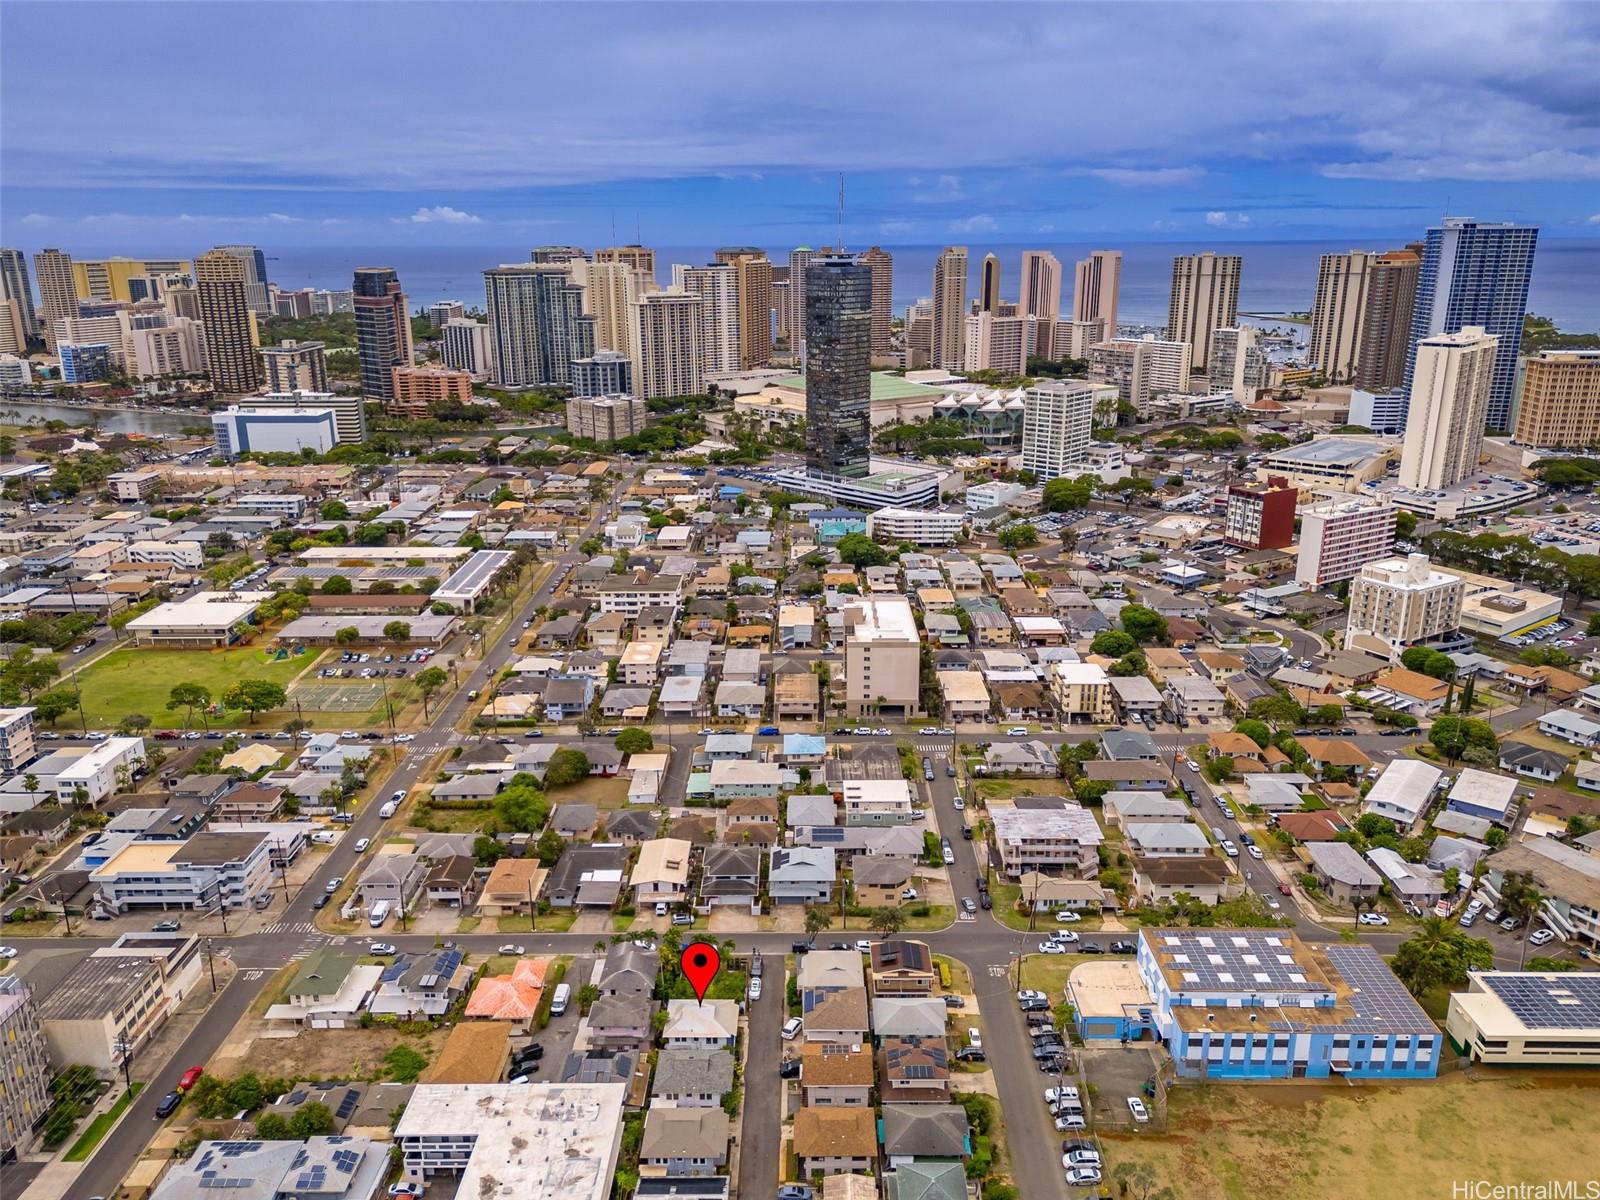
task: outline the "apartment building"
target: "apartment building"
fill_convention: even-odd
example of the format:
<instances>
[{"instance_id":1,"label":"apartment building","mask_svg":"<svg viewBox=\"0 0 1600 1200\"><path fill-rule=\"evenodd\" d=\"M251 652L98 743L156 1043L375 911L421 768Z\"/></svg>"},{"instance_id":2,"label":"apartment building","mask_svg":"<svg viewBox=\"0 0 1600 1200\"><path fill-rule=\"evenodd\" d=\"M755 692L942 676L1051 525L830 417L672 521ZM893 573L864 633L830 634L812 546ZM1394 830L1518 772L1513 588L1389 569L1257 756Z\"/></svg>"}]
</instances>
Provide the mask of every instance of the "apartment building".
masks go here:
<instances>
[{"instance_id":1,"label":"apartment building","mask_svg":"<svg viewBox=\"0 0 1600 1200\"><path fill-rule=\"evenodd\" d=\"M392 396L383 403L386 414L411 419L425 419L437 405L465 405L471 403L473 396L473 382L471 374L466 371L423 367L397 366L391 368Z\"/></svg>"},{"instance_id":2,"label":"apartment building","mask_svg":"<svg viewBox=\"0 0 1600 1200\"><path fill-rule=\"evenodd\" d=\"M279 345L261 347L264 385L268 393L289 393L299 391L326 393L330 391L326 365L325 346L323 342L286 340Z\"/></svg>"},{"instance_id":3,"label":"apartment building","mask_svg":"<svg viewBox=\"0 0 1600 1200\"><path fill-rule=\"evenodd\" d=\"M903 541L922 546L952 546L959 537L965 521L964 514L905 508L889 507L870 512L867 519L868 536L884 544L896 544Z\"/></svg>"},{"instance_id":4,"label":"apartment building","mask_svg":"<svg viewBox=\"0 0 1600 1200\"><path fill-rule=\"evenodd\" d=\"M1152 333L1139 338L1114 338L1089 346L1090 376L1092 380L1113 385L1117 388L1119 399L1134 406L1141 419L1148 414L1152 400L1164 394L1186 392L1192 367L1192 346L1186 341L1157 339Z\"/></svg>"},{"instance_id":5,"label":"apartment building","mask_svg":"<svg viewBox=\"0 0 1600 1200\"><path fill-rule=\"evenodd\" d=\"M311 408L332 410L334 416L334 434L336 444L354 444L366 441L368 431L363 397L359 395L344 395L323 391L300 391L272 392L251 396L246 403L249 408L270 411L281 411Z\"/></svg>"},{"instance_id":6,"label":"apartment building","mask_svg":"<svg viewBox=\"0 0 1600 1200\"><path fill-rule=\"evenodd\" d=\"M1101 666L1089 663L1055 662L1051 665L1049 678L1051 695L1063 719L1070 723L1075 719L1098 723L1108 723L1114 720L1113 698L1110 678Z\"/></svg>"},{"instance_id":7,"label":"apartment building","mask_svg":"<svg viewBox=\"0 0 1600 1200\"><path fill-rule=\"evenodd\" d=\"M1396 525L1396 510L1392 505L1364 498L1351 498L1315 504L1300 510L1301 528L1295 579L1309 590L1322 588L1353 577L1367 564L1386 557L1393 551Z\"/></svg>"},{"instance_id":8,"label":"apartment building","mask_svg":"<svg viewBox=\"0 0 1600 1200\"><path fill-rule=\"evenodd\" d=\"M29 706L10 708L0 708L0 770L7 774L15 774L39 754L33 717L34 708Z\"/></svg>"},{"instance_id":9,"label":"apartment building","mask_svg":"<svg viewBox=\"0 0 1600 1200\"><path fill-rule=\"evenodd\" d=\"M1109 387L1074 380L1048 380L1028 388L1024 396L1023 437L1023 466L1042 481L1074 475L1085 469L1096 408L1109 398Z\"/></svg>"},{"instance_id":10,"label":"apartment building","mask_svg":"<svg viewBox=\"0 0 1600 1200\"><path fill-rule=\"evenodd\" d=\"M0 1162L6 1162L31 1152L35 1141L35 1130L42 1124L50 1102L51 1073L46 1041L40 1023L38 1006L27 982L14 973L0 976Z\"/></svg>"},{"instance_id":11,"label":"apartment building","mask_svg":"<svg viewBox=\"0 0 1600 1200\"><path fill-rule=\"evenodd\" d=\"M96 899L102 907L120 914L134 908L187 908L199 911L248 906L271 885L270 836L261 832L231 833L200 832L183 842L161 841L135 841L122 848L90 873L90 882L98 888Z\"/></svg>"},{"instance_id":12,"label":"apartment building","mask_svg":"<svg viewBox=\"0 0 1600 1200\"><path fill-rule=\"evenodd\" d=\"M1120 251L1095 250L1085 259L1075 263L1073 307L1073 322L1098 321L1101 326L1101 340L1116 339L1122 256Z\"/></svg>"},{"instance_id":13,"label":"apartment building","mask_svg":"<svg viewBox=\"0 0 1600 1200\"><path fill-rule=\"evenodd\" d=\"M1214 331L1237 326L1239 284L1242 265L1242 256L1205 252L1197 255L1179 255L1174 258L1166 337L1175 342L1186 342L1193 347L1191 369L1200 374L1210 370Z\"/></svg>"},{"instance_id":14,"label":"apartment building","mask_svg":"<svg viewBox=\"0 0 1600 1200\"><path fill-rule=\"evenodd\" d=\"M909 603L902 598L852 600L844 605L846 709L853 716L907 717L921 715L920 684L921 639Z\"/></svg>"},{"instance_id":15,"label":"apartment building","mask_svg":"<svg viewBox=\"0 0 1600 1200\"><path fill-rule=\"evenodd\" d=\"M1422 491L1437 491L1454 485L1476 472L1493 385L1499 339L1476 326L1423 339L1416 347L1399 480L1401 487Z\"/></svg>"},{"instance_id":16,"label":"apartment building","mask_svg":"<svg viewBox=\"0 0 1600 1200\"><path fill-rule=\"evenodd\" d=\"M1513 442L1540 449L1587 448L1600 444L1600 350L1545 350L1521 363L1520 394Z\"/></svg>"},{"instance_id":17,"label":"apartment building","mask_svg":"<svg viewBox=\"0 0 1600 1200\"><path fill-rule=\"evenodd\" d=\"M994 845L1000 856L1004 875L1013 882L1028 872L1091 879L1099 874L1098 848L1104 838L1092 812L1075 805L1059 809L1027 809L997 805L989 810Z\"/></svg>"},{"instance_id":18,"label":"apartment building","mask_svg":"<svg viewBox=\"0 0 1600 1200\"><path fill-rule=\"evenodd\" d=\"M1298 492L1282 476L1270 476L1263 486L1233 485L1228 489L1225 522L1225 538L1232 545L1253 550L1285 548L1292 544L1294 537L1294 520Z\"/></svg>"},{"instance_id":19,"label":"apartment building","mask_svg":"<svg viewBox=\"0 0 1600 1200\"><path fill-rule=\"evenodd\" d=\"M487 381L494 373L493 343L490 328L487 323L464 317L447 319L441 330L441 359L447 368L468 373L476 381Z\"/></svg>"},{"instance_id":20,"label":"apartment building","mask_svg":"<svg viewBox=\"0 0 1600 1200\"><path fill-rule=\"evenodd\" d=\"M1404 559L1392 558L1365 565L1352 583L1344 648L1359 650L1396 662L1405 648L1458 628L1467 583L1458 575L1434 570L1426 554L1412 553Z\"/></svg>"},{"instance_id":21,"label":"apartment building","mask_svg":"<svg viewBox=\"0 0 1600 1200\"><path fill-rule=\"evenodd\" d=\"M647 423L648 407L644 399L624 394L593 396L574 396L566 401L566 424L568 431L576 436L602 443L607 443L635 435L643 431Z\"/></svg>"}]
</instances>

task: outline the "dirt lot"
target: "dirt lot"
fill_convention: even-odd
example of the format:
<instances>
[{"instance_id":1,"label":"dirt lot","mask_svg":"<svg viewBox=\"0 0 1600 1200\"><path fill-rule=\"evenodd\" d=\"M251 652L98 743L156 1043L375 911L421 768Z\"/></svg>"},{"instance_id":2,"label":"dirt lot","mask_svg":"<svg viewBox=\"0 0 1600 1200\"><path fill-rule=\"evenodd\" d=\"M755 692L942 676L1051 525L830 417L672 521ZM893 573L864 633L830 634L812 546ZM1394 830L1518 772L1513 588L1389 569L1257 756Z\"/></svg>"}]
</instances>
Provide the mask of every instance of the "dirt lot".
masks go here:
<instances>
[{"instance_id":1,"label":"dirt lot","mask_svg":"<svg viewBox=\"0 0 1600 1200\"><path fill-rule=\"evenodd\" d=\"M240 1027L224 1050L238 1052L231 1058L216 1060L217 1073L230 1077L253 1070L261 1075L301 1080L367 1078L380 1077L384 1071L383 1056L396 1045L406 1045L432 1062L449 1032L443 1028L421 1036L405 1034L392 1027L357 1028L303 1031L293 1038L257 1037L244 1045ZM256 1018L245 1018L253 1024Z\"/></svg>"},{"instance_id":2,"label":"dirt lot","mask_svg":"<svg viewBox=\"0 0 1600 1200\"><path fill-rule=\"evenodd\" d=\"M1600 1094L1600 1071L1564 1071L1560 1073L1452 1073L1435 1082L1395 1087L1334 1085L1180 1086L1171 1093L1169 1134L1103 1134L1109 1175L1121 1161L1148 1162L1156 1171L1159 1187L1170 1187L1181 1200L1241 1200L1268 1195L1287 1200L1325 1200L1329 1196L1448 1196L1452 1182L1483 1179L1507 1187L1533 1180L1590 1180L1596 1176L1590 1131Z\"/></svg>"}]
</instances>

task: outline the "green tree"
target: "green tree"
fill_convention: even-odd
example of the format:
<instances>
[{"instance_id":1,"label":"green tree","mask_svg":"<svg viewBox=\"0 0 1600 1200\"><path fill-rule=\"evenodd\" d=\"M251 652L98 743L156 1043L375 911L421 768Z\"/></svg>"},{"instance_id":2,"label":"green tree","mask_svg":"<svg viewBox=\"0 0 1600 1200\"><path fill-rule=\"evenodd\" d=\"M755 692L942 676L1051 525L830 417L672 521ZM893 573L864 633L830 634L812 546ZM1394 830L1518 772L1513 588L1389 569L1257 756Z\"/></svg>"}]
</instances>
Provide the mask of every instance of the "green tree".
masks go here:
<instances>
[{"instance_id":1,"label":"green tree","mask_svg":"<svg viewBox=\"0 0 1600 1200\"><path fill-rule=\"evenodd\" d=\"M804 919L804 927L807 934L813 936L828 929L832 921L832 915L826 906L814 905L806 907Z\"/></svg>"},{"instance_id":2,"label":"green tree","mask_svg":"<svg viewBox=\"0 0 1600 1200\"><path fill-rule=\"evenodd\" d=\"M243 679L229 686L223 694L222 701L225 707L245 710L250 714L249 721L253 724L256 714L280 707L287 702L287 693L283 686L270 680L254 679Z\"/></svg>"},{"instance_id":3,"label":"green tree","mask_svg":"<svg viewBox=\"0 0 1600 1200\"><path fill-rule=\"evenodd\" d=\"M587 777L592 765L586 755L580 750L570 747L563 747L553 753L546 767L545 780L546 786L552 788L572 785Z\"/></svg>"},{"instance_id":4,"label":"green tree","mask_svg":"<svg viewBox=\"0 0 1600 1200\"><path fill-rule=\"evenodd\" d=\"M490 834L479 834L473 841L473 854L479 865L490 866L509 853L508 847Z\"/></svg>"},{"instance_id":5,"label":"green tree","mask_svg":"<svg viewBox=\"0 0 1600 1200\"><path fill-rule=\"evenodd\" d=\"M1234 728L1236 732L1243 734L1255 742L1258 747L1264 749L1272 743L1272 730L1263 720L1248 718L1237 723Z\"/></svg>"},{"instance_id":6,"label":"green tree","mask_svg":"<svg viewBox=\"0 0 1600 1200\"><path fill-rule=\"evenodd\" d=\"M383 635L387 641L396 646L402 646L411 640L412 628L410 623L396 619L385 624L383 628Z\"/></svg>"},{"instance_id":7,"label":"green tree","mask_svg":"<svg viewBox=\"0 0 1600 1200\"><path fill-rule=\"evenodd\" d=\"M1038 529L1032 524L1025 522L1014 522L1003 527L998 533L998 543L1005 550L1015 550L1037 545L1039 541Z\"/></svg>"},{"instance_id":8,"label":"green tree","mask_svg":"<svg viewBox=\"0 0 1600 1200\"><path fill-rule=\"evenodd\" d=\"M836 550L839 560L859 569L887 564L892 559L889 551L865 534L853 532L843 536L836 545Z\"/></svg>"},{"instance_id":9,"label":"green tree","mask_svg":"<svg viewBox=\"0 0 1600 1200\"><path fill-rule=\"evenodd\" d=\"M619 752L628 755L650 752L653 748L653 737L645 730L637 727L624 729L615 739L614 745Z\"/></svg>"},{"instance_id":10,"label":"green tree","mask_svg":"<svg viewBox=\"0 0 1600 1200\"><path fill-rule=\"evenodd\" d=\"M494 811L497 819L504 828L515 832L532 833L542 828L548 818L549 804L543 793L531 787L509 787L494 800Z\"/></svg>"},{"instance_id":11,"label":"green tree","mask_svg":"<svg viewBox=\"0 0 1600 1200\"><path fill-rule=\"evenodd\" d=\"M346 521L351 519L351 513L343 501L334 498L326 501L320 506L319 514L322 521Z\"/></svg>"},{"instance_id":12,"label":"green tree","mask_svg":"<svg viewBox=\"0 0 1600 1200\"><path fill-rule=\"evenodd\" d=\"M1042 491L1042 505L1046 512L1062 512L1087 508L1092 499L1095 480L1093 476L1083 475L1075 479L1060 477L1047 481Z\"/></svg>"},{"instance_id":13,"label":"green tree","mask_svg":"<svg viewBox=\"0 0 1600 1200\"><path fill-rule=\"evenodd\" d=\"M350 647L360 642L360 633L358 628L354 626L346 626L336 630L334 637L336 644L342 647Z\"/></svg>"},{"instance_id":14,"label":"green tree","mask_svg":"<svg viewBox=\"0 0 1600 1200\"><path fill-rule=\"evenodd\" d=\"M1458 986L1466 983L1468 970L1488 970L1493 964L1493 951L1489 942L1468 936L1448 919L1429 915L1423 919L1415 934L1400 944L1391 962L1391 968L1413 994L1419 996L1437 986Z\"/></svg>"},{"instance_id":15,"label":"green tree","mask_svg":"<svg viewBox=\"0 0 1600 1200\"><path fill-rule=\"evenodd\" d=\"M431 697L448 681L449 675L440 667L427 667L416 675L413 681L424 703L425 720L429 717L429 704Z\"/></svg>"},{"instance_id":16,"label":"green tree","mask_svg":"<svg viewBox=\"0 0 1600 1200\"><path fill-rule=\"evenodd\" d=\"M191 682L175 684L169 691L169 699L166 706L168 710L185 709L185 729L189 727L194 709L198 707L203 710L211 703L211 693L205 686Z\"/></svg>"},{"instance_id":17,"label":"green tree","mask_svg":"<svg viewBox=\"0 0 1600 1200\"><path fill-rule=\"evenodd\" d=\"M1457 669L1455 663L1449 656L1427 647L1413 646L1402 652L1401 663L1405 668L1443 681L1454 680Z\"/></svg>"},{"instance_id":18,"label":"green tree","mask_svg":"<svg viewBox=\"0 0 1600 1200\"><path fill-rule=\"evenodd\" d=\"M255 1121L255 1131L257 1138L269 1141L289 1140L291 1136L290 1124L281 1114L269 1112L261 1114Z\"/></svg>"},{"instance_id":19,"label":"green tree","mask_svg":"<svg viewBox=\"0 0 1600 1200\"><path fill-rule=\"evenodd\" d=\"M60 687L42 693L34 698L35 716L53 726L63 715L78 707L80 696L79 689L75 687Z\"/></svg>"},{"instance_id":20,"label":"green tree","mask_svg":"<svg viewBox=\"0 0 1600 1200\"><path fill-rule=\"evenodd\" d=\"M135 736L147 729L152 724L150 716L135 712L126 714L119 723L118 732L123 736Z\"/></svg>"},{"instance_id":21,"label":"green tree","mask_svg":"<svg viewBox=\"0 0 1600 1200\"><path fill-rule=\"evenodd\" d=\"M874 909L869 919L869 923L872 929L881 935L887 937L892 936L900 932L904 926L904 918L900 909L887 907L879 907Z\"/></svg>"},{"instance_id":22,"label":"green tree","mask_svg":"<svg viewBox=\"0 0 1600 1200\"><path fill-rule=\"evenodd\" d=\"M353 586L350 580L342 575L336 574L328 577L322 584L321 593L328 595L350 595L353 591Z\"/></svg>"},{"instance_id":23,"label":"green tree","mask_svg":"<svg viewBox=\"0 0 1600 1200\"><path fill-rule=\"evenodd\" d=\"M1437 717L1429 731L1429 741L1452 762L1475 753L1475 759L1493 761L1498 748L1497 738L1492 727L1487 721L1469 717L1448 715Z\"/></svg>"},{"instance_id":24,"label":"green tree","mask_svg":"<svg viewBox=\"0 0 1600 1200\"><path fill-rule=\"evenodd\" d=\"M1120 658L1137 649L1137 644L1128 633L1118 630L1105 630L1095 636L1090 645L1090 653L1111 658Z\"/></svg>"},{"instance_id":25,"label":"green tree","mask_svg":"<svg viewBox=\"0 0 1600 1200\"><path fill-rule=\"evenodd\" d=\"M316 1101L311 1101L298 1108L288 1122L288 1126L291 1136L296 1139L304 1139L314 1136L331 1136L335 1131L335 1123L333 1115L325 1105Z\"/></svg>"},{"instance_id":26,"label":"green tree","mask_svg":"<svg viewBox=\"0 0 1600 1200\"><path fill-rule=\"evenodd\" d=\"M535 848L535 853L541 865L547 868L553 867L558 862L565 847L565 843L560 834L552 827L546 827L538 839Z\"/></svg>"},{"instance_id":27,"label":"green tree","mask_svg":"<svg viewBox=\"0 0 1600 1200\"><path fill-rule=\"evenodd\" d=\"M1123 629L1141 645L1164 644L1170 635L1167 619L1146 606L1130 604L1121 609L1120 620Z\"/></svg>"}]
</instances>

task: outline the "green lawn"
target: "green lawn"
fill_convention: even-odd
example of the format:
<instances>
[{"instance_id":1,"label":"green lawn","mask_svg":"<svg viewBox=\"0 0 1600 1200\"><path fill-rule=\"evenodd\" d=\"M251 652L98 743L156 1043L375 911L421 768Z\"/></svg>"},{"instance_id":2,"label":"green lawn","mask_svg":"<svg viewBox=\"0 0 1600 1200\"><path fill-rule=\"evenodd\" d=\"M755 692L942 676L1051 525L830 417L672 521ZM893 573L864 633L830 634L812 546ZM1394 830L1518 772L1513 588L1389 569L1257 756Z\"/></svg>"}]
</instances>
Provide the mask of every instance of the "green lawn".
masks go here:
<instances>
[{"instance_id":1,"label":"green lawn","mask_svg":"<svg viewBox=\"0 0 1600 1200\"><path fill-rule=\"evenodd\" d=\"M1053 1003L1062 999L1067 978L1075 966L1094 957L1080 954L1054 955L1028 954L1022 959L1020 988L1044 991Z\"/></svg>"},{"instance_id":2,"label":"green lawn","mask_svg":"<svg viewBox=\"0 0 1600 1200\"><path fill-rule=\"evenodd\" d=\"M131 1090L127 1090L116 1100L111 1108L94 1119L65 1155L65 1162L81 1162L86 1160L90 1154L145 1085L141 1081L133 1084Z\"/></svg>"},{"instance_id":3,"label":"green lawn","mask_svg":"<svg viewBox=\"0 0 1600 1200\"><path fill-rule=\"evenodd\" d=\"M72 678L71 682L80 687L84 712L91 726L115 727L125 715L138 712L150 717L155 727L182 728L184 710L169 711L166 707L172 687L180 682L195 682L209 689L215 702L230 685L245 678L264 679L287 686L290 680L312 661L309 655L269 662L260 650L249 647L223 651L169 650L131 647L111 652ZM212 718L213 723L249 728L246 713L229 711L223 718ZM258 714L256 723L271 727L284 719L282 711ZM195 713L195 728L201 725L199 712ZM71 715L61 720L70 726Z\"/></svg>"}]
</instances>

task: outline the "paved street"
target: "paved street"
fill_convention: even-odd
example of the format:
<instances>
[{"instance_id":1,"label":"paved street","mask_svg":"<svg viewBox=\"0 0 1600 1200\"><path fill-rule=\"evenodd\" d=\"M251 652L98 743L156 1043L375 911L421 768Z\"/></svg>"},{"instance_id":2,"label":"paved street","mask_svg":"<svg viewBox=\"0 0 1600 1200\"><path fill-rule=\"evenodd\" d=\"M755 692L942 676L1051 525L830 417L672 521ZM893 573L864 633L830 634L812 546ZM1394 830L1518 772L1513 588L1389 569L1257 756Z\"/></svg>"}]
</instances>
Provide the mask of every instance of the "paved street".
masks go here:
<instances>
[{"instance_id":1,"label":"paved street","mask_svg":"<svg viewBox=\"0 0 1600 1200\"><path fill-rule=\"evenodd\" d=\"M780 952L763 956L762 998L748 1006L741 1128L739 1150L738 1194L745 1197L763 1197L773 1194L780 1179L780 1150L784 1084L777 1072L782 1025L787 1016L785 959Z\"/></svg>"}]
</instances>

